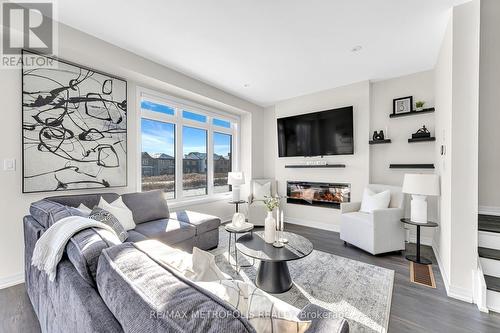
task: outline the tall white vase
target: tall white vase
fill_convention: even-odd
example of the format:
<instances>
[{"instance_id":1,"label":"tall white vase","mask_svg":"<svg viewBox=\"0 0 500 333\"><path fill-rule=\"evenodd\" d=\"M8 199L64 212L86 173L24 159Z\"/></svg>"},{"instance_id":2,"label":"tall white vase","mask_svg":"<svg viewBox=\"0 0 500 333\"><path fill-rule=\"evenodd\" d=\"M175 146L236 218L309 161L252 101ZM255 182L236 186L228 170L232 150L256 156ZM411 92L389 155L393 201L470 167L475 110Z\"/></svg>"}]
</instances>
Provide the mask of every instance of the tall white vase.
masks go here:
<instances>
[{"instance_id":1,"label":"tall white vase","mask_svg":"<svg viewBox=\"0 0 500 333\"><path fill-rule=\"evenodd\" d=\"M276 228L276 221L273 216L272 211L268 211L267 216L265 220L265 226L264 239L266 243L273 243L275 242Z\"/></svg>"}]
</instances>

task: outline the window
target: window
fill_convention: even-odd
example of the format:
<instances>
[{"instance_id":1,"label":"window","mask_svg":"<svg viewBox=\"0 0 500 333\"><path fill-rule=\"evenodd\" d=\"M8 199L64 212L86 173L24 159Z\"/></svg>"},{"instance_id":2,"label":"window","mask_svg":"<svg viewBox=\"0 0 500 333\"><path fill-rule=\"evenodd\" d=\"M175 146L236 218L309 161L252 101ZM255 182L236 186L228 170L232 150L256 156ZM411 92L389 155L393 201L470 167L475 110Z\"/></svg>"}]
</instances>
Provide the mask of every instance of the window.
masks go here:
<instances>
[{"instance_id":1,"label":"window","mask_svg":"<svg viewBox=\"0 0 500 333\"><path fill-rule=\"evenodd\" d=\"M141 173L142 185L142 190L145 191L157 189L163 189L167 194L167 199L175 199L175 124L142 118L141 123L142 149L141 160L142 169Z\"/></svg>"},{"instance_id":2,"label":"window","mask_svg":"<svg viewBox=\"0 0 500 333\"><path fill-rule=\"evenodd\" d=\"M196 198L209 197L230 192L231 188L227 183L228 171L237 170L237 163L235 145L237 138L239 118L222 112L208 110L204 107L185 101L146 90L140 89L139 102L141 113L141 185L143 191L161 189L165 192L168 199L179 201Z\"/></svg>"},{"instance_id":3,"label":"window","mask_svg":"<svg viewBox=\"0 0 500 333\"><path fill-rule=\"evenodd\" d=\"M207 194L207 130L185 126L183 128L183 197L187 197L198 196Z\"/></svg>"},{"instance_id":4,"label":"window","mask_svg":"<svg viewBox=\"0 0 500 333\"><path fill-rule=\"evenodd\" d=\"M207 119L207 117L203 115L196 113L188 111L183 111L183 118L192 120L204 123L206 123Z\"/></svg>"},{"instance_id":5,"label":"window","mask_svg":"<svg viewBox=\"0 0 500 333\"><path fill-rule=\"evenodd\" d=\"M232 169L232 157L232 135L216 132L214 132L214 140L213 138L214 146L214 153L213 157L214 161L214 193L221 193L230 191L229 185L227 184L228 180L228 174Z\"/></svg>"}]
</instances>

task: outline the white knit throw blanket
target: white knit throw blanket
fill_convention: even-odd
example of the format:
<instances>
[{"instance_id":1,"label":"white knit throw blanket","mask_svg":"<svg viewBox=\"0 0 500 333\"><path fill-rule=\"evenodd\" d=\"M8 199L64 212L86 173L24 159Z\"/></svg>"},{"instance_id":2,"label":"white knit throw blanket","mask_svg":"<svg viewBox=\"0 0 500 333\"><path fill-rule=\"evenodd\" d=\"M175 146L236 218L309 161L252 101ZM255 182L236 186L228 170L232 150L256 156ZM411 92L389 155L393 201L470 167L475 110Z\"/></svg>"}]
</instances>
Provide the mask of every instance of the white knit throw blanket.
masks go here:
<instances>
[{"instance_id":1,"label":"white knit throw blanket","mask_svg":"<svg viewBox=\"0 0 500 333\"><path fill-rule=\"evenodd\" d=\"M71 216L59 220L46 230L35 244L31 265L35 266L41 271L46 271L50 281L54 281L56 276L57 266L61 259L68 241L70 240L73 235L84 229L95 227L109 230L116 237L116 241L120 242L116 233L111 227L103 223L88 218L77 216Z\"/></svg>"}]
</instances>

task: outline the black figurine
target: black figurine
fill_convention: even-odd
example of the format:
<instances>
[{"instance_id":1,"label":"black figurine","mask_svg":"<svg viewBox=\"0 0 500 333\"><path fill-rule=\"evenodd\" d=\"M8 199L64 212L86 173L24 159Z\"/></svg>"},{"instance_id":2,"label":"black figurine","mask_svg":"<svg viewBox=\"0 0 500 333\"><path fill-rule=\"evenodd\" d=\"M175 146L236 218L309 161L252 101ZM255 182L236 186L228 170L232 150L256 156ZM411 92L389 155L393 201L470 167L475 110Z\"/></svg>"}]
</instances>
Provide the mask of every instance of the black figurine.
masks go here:
<instances>
[{"instance_id":1,"label":"black figurine","mask_svg":"<svg viewBox=\"0 0 500 333\"><path fill-rule=\"evenodd\" d=\"M418 129L417 132L416 132L412 134L412 138L427 138L431 136L430 132L429 131L426 127L427 126L423 125L422 128Z\"/></svg>"},{"instance_id":2,"label":"black figurine","mask_svg":"<svg viewBox=\"0 0 500 333\"><path fill-rule=\"evenodd\" d=\"M374 131L373 135L372 137L373 141L381 141L385 139L384 133L383 130L380 130L380 132Z\"/></svg>"}]
</instances>

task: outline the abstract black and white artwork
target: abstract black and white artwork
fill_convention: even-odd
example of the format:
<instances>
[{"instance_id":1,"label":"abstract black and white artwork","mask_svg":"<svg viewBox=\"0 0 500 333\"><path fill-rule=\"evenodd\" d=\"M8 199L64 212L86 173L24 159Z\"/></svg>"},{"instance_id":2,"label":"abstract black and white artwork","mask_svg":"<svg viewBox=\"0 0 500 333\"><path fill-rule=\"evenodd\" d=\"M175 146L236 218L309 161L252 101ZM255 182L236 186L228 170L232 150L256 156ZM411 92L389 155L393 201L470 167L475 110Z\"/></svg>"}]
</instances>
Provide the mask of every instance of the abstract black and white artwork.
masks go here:
<instances>
[{"instance_id":1,"label":"abstract black and white artwork","mask_svg":"<svg viewBox=\"0 0 500 333\"><path fill-rule=\"evenodd\" d=\"M23 68L22 115L23 123L23 193L127 186L127 86L124 80L58 59L54 59L55 66L48 68L32 66Z\"/></svg>"}]
</instances>

